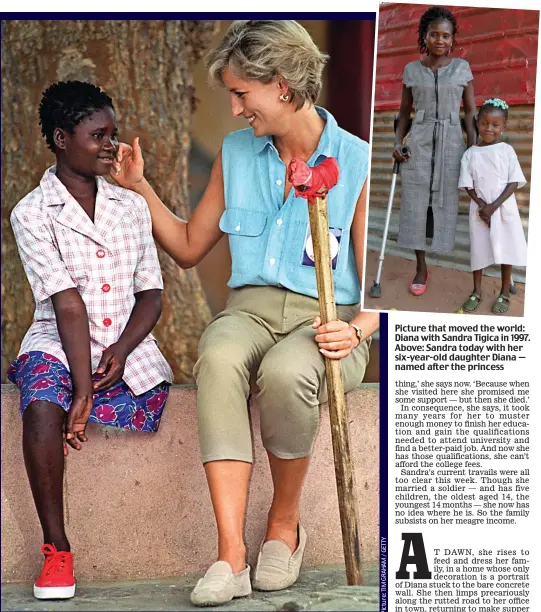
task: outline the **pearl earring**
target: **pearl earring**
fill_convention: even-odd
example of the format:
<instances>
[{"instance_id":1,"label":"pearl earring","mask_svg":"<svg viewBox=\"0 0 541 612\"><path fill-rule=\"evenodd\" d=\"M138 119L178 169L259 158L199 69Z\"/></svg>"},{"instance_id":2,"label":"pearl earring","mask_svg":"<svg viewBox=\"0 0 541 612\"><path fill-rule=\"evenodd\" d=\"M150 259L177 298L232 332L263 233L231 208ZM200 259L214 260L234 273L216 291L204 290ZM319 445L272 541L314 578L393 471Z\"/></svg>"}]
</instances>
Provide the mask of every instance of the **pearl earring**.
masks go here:
<instances>
[{"instance_id":1,"label":"pearl earring","mask_svg":"<svg viewBox=\"0 0 541 612\"><path fill-rule=\"evenodd\" d=\"M280 100L284 102L287 102L289 99L289 95L285 94L281 94L279 97Z\"/></svg>"}]
</instances>

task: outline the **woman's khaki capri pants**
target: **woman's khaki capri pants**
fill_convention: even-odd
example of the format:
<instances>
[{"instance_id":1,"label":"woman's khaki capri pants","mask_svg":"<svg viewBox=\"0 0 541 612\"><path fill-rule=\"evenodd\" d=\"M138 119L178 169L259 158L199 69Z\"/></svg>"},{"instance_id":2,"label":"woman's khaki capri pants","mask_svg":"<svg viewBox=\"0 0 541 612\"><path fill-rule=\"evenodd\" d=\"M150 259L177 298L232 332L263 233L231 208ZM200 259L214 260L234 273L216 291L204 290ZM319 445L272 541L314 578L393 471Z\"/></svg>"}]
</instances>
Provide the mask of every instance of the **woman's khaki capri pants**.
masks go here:
<instances>
[{"instance_id":1,"label":"woman's khaki capri pants","mask_svg":"<svg viewBox=\"0 0 541 612\"><path fill-rule=\"evenodd\" d=\"M289 459L311 456L319 425L319 405L327 401L324 359L314 338L316 330L312 328L313 317L319 314L318 300L282 288L249 286L233 290L224 311L218 314L203 333L199 346L199 356L194 368L194 374L197 384L197 406L200 443L203 463L224 459L252 462L252 442L247 402L250 392L250 381L255 379L257 386L257 402L260 410L261 434L264 447L278 458ZM363 341L347 358L341 360L345 392L351 391L361 383L369 357L369 344ZM350 322L357 310L357 306L338 306L338 319Z\"/></svg>"}]
</instances>

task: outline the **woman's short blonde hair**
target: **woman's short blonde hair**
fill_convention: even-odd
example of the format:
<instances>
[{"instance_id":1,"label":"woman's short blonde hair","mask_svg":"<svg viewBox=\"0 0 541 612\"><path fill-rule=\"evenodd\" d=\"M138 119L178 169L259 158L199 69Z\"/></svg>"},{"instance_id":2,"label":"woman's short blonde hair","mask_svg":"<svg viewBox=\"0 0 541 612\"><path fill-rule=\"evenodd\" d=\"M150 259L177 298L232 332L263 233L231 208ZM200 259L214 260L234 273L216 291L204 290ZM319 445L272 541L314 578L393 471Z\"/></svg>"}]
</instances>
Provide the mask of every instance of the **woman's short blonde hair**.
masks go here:
<instances>
[{"instance_id":1,"label":"woman's short blonde hair","mask_svg":"<svg viewBox=\"0 0 541 612\"><path fill-rule=\"evenodd\" d=\"M306 30L294 20L243 20L233 22L220 44L207 55L207 65L211 82L223 84L222 73L225 68L232 68L241 78L269 83L276 76L282 76L287 83L291 101L299 109L307 102L316 103L322 87L322 72L328 57L320 51Z\"/></svg>"}]
</instances>

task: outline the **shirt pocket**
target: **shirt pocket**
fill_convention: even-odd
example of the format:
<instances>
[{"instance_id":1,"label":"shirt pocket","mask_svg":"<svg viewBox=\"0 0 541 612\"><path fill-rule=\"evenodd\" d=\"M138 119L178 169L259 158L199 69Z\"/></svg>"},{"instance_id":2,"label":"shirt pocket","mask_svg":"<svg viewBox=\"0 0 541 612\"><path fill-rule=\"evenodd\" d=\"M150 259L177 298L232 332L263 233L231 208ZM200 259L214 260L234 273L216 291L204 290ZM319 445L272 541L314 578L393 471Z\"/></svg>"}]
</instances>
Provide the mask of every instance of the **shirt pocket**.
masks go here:
<instances>
[{"instance_id":1,"label":"shirt pocket","mask_svg":"<svg viewBox=\"0 0 541 612\"><path fill-rule=\"evenodd\" d=\"M79 291L84 291L92 279L91 268L87 251L89 250L89 239L68 228L57 228L55 233L59 251L67 271L76 285ZM97 244L93 250L97 252L101 247Z\"/></svg>"},{"instance_id":2,"label":"shirt pocket","mask_svg":"<svg viewBox=\"0 0 541 612\"><path fill-rule=\"evenodd\" d=\"M224 212L220 220L219 226L222 231L228 234L230 250L232 259L232 267L234 271L252 271L259 272L259 268L254 267L262 265L262 261L266 248L266 242L263 235L268 222L268 212L261 210L256 210L239 207L228 207Z\"/></svg>"},{"instance_id":3,"label":"shirt pocket","mask_svg":"<svg viewBox=\"0 0 541 612\"><path fill-rule=\"evenodd\" d=\"M225 210L220 220L219 226L222 231L234 236L255 237L260 236L264 231L267 221L267 212L236 207L232 207Z\"/></svg>"}]
</instances>

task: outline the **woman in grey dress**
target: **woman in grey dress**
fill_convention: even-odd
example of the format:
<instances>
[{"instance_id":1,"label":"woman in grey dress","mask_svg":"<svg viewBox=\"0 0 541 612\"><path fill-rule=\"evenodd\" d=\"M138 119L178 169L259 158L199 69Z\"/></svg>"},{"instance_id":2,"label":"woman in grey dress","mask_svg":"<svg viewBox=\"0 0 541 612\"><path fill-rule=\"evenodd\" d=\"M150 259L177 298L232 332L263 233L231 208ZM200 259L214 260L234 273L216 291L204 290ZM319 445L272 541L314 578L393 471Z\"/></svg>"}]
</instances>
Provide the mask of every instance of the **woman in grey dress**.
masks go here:
<instances>
[{"instance_id":1,"label":"woman in grey dress","mask_svg":"<svg viewBox=\"0 0 541 612\"><path fill-rule=\"evenodd\" d=\"M407 64L404 71L402 97L395 139L394 159L401 163L401 200L398 245L415 250L417 262L416 274L410 286L410 293L421 296L426 290L428 274L425 258L427 230L427 216L431 213L433 217L433 237L430 249L435 252L449 252L453 250L459 199L458 182L461 158L466 148L459 116L461 99L464 103L465 119L468 147L474 145L476 137L474 123L475 105L472 74L467 61L450 57L454 45L457 25L454 15L443 7L432 7L422 15L419 25L419 50L426 55L423 59ZM416 115L406 142L411 152L406 156L401 152L403 140L407 133L413 106Z\"/></svg>"}]
</instances>

